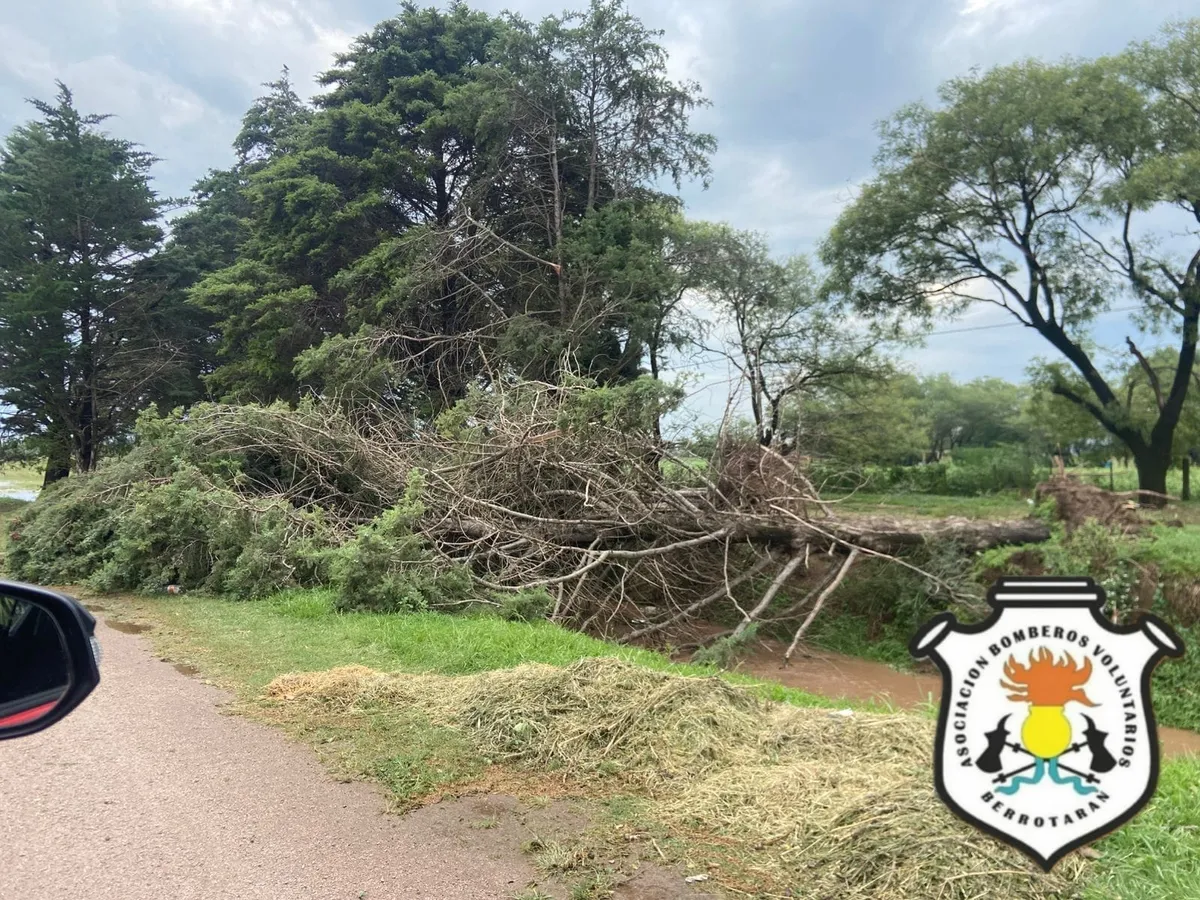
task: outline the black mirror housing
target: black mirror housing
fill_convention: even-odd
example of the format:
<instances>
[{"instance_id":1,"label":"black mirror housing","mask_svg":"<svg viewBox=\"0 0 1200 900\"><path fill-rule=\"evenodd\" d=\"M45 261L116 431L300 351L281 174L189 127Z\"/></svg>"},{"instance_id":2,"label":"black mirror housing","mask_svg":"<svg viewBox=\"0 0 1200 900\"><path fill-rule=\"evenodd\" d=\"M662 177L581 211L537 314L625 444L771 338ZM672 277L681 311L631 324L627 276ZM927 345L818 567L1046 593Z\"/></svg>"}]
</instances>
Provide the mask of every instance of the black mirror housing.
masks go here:
<instances>
[{"instance_id":1,"label":"black mirror housing","mask_svg":"<svg viewBox=\"0 0 1200 900\"><path fill-rule=\"evenodd\" d=\"M99 649L94 637L95 619L79 602L68 596L30 585L0 580L0 675L0 740L22 737L48 728L69 715L99 684ZM55 635L59 646L54 646Z\"/></svg>"}]
</instances>

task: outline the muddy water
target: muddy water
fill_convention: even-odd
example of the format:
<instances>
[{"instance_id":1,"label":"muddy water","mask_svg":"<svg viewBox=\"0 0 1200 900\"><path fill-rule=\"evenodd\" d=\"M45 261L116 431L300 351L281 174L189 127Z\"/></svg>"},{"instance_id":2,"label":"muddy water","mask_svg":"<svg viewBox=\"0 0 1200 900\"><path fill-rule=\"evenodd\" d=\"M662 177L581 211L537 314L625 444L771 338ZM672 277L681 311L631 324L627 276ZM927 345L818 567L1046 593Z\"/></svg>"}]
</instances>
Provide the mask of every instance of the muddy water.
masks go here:
<instances>
[{"instance_id":1,"label":"muddy water","mask_svg":"<svg viewBox=\"0 0 1200 900\"><path fill-rule=\"evenodd\" d=\"M765 641L753 655L745 659L739 671L824 696L862 701L872 700L889 703L897 707L910 708L931 700L940 701L941 676L934 671L911 673L899 672L883 664L823 651L815 651L803 658L794 657L787 669L780 666L785 647ZM1165 755L1200 754L1200 733L1160 727L1158 732Z\"/></svg>"}]
</instances>

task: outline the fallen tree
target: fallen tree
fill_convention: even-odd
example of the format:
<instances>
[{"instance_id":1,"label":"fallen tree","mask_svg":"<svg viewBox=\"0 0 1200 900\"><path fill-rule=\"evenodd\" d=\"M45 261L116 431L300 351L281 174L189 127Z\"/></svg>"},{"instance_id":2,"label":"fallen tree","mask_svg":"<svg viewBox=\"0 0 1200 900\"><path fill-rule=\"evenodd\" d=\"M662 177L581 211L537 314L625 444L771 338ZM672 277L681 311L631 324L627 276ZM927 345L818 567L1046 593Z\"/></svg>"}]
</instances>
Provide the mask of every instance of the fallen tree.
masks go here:
<instances>
[{"instance_id":1,"label":"fallen tree","mask_svg":"<svg viewBox=\"0 0 1200 900\"><path fill-rule=\"evenodd\" d=\"M1043 522L912 521L850 516L820 497L803 471L775 452L755 446L725 446L705 465L669 457L646 424L659 395L644 383L618 388L519 382L477 390L433 423L361 416L321 402L269 407L204 405L168 419L145 417L133 452L52 493L20 519L8 565L46 581L90 579L101 587L147 587L157 580L254 596L295 584L330 584L347 608L412 609L487 604L503 608L537 595L536 611L558 621L605 635L646 606L659 611L652 623L626 638L643 637L724 600L738 609L749 623L765 612L786 583L804 576L814 555L843 556L842 575L859 559L882 558L915 569L902 555L929 542L953 542L969 552L1005 543L1031 543L1050 537ZM961 583L922 572L947 604L970 594ZM825 596L789 611L809 624Z\"/></svg>"},{"instance_id":2,"label":"fallen tree","mask_svg":"<svg viewBox=\"0 0 1200 900\"><path fill-rule=\"evenodd\" d=\"M1050 529L1041 519L1029 518L1013 520L985 521L956 517L933 520L910 520L869 516L845 516L790 523L747 519L728 513L729 524L694 539L701 542L728 538L767 548L795 551L813 547L845 553L853 547L885 554L894 554L933 541L951 541L970 553L1008 544L1038 543L1049 539ZM617 548L653 539L659 523L627 528L611 524L600 526L582 521L532 524L528 531L536 531L540 539L564 548ZM429 529L429 534L443 541L480 540L496 535L495 527L485 521L476 519L443 522ZM633 551L614 549L610 555L613 559L628 558Z\"/></svg>"}]
</instances>

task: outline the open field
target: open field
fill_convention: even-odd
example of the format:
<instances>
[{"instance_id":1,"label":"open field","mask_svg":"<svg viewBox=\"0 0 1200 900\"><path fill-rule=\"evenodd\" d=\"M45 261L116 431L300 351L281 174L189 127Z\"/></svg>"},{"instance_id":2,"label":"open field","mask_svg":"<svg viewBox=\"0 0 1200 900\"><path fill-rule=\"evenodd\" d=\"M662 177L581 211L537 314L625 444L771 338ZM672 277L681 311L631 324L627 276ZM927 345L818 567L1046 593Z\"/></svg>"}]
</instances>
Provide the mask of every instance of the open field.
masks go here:
<instances>
[{"instance_id":1,"label":"open field","mask_svg":"<svg viewBox=\"0 0 1200 900\"><path fill-rule=\"evenodd\" d=\"M0 466L0 499L9 498L17 498L25 500L31 500L35 498L42 485L43 473L40 467L9 464Z\"/></svg>"},{"instance_id":2,"label":"open field","mask_svg":"<svg viewBox=\"0 0 1200 900\"><path fill-rule=\"evenodd\" d=\"M848 512L938 518L958 516L974 519L1001 519L1027 516L1031 509L1030 502L1013 492L973 497L942 496L933 494L857 492L846 495L832 494L827 498L834 502L836 510Z\"/></svg>"}]
</instances>

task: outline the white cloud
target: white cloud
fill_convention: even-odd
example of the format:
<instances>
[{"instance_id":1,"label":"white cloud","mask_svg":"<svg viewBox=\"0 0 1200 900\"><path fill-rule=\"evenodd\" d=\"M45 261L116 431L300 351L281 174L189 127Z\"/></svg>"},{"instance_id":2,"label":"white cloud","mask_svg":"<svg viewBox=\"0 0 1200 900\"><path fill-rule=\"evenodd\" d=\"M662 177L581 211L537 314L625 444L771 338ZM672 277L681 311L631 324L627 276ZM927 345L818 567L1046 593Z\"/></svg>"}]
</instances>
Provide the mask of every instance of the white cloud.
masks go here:
<instances>
[{"instance_id":1,"label":"white cloud","mask_svg":"<svg viewBox=\"0 0 1200 900\"><path fill-rule=\"evenodd\" d=\"M11 26L0 24L0 44L5 50L0 56L0 66L27 83L35 83L52 82L57 71L48 48Z\"/></svg>"},{"instance_id":2,"label":"white cloud","mask_svg":"<svg viewBox=\"0 0 1200 900\"><path fill-rule=\"evenodd\" d=\"M185 21L197 34L198 43L212 45L232 74L256 87L276 77L282 66L288 65L298 92L315 93L314 76L330 67L336 54L348 49L356 35L368 29L346 19L334 4L323 2L300 2L296 0L118 0L132 7L142 7L147 1L153 9Z\"/></svg>"},{"instance_id":3,"label":"white cloud","mask_svg":"<svg viewBox=\"0 0 1200 900\"><path fill-rule=\"evenodd\" d=\"M144 118L148 113L152 122L170 132L209 119L220 119L221 115L193 91L166 78L162 75L137 69L112 55L104 55L69 64L61 69L63 80L72 87L81 108L100 110L121 118Z\"/></svg>"},{"instance_id":4,"label":"white cloud","mask_svg":"<svg viewBox=\"0 0 1200 900\"><path fill-rule=\"evenodd\" d=\"M983 35L993 39L1031 30L1043 19L1058 12L1060 8L1070 4L1053 0L965 0L959 14L960 21L947 38L952 40Z\"/></svg>"},{"instance_id":5,"label":"white cloud","mask_svg":"<svg viewBox=\"0 0 1200 900\"><path fill-rule=\"evenodd\" d=\"M290 4L282 5L254 0L151 0L151 7L188 16L201 26L211 30L227 31L235 30L244 34L267 35L281 28L291 27L299 10Z\"/></svg>"},{"instance_id":6,"label":"white cloud","mask_svg":"<svg viewBox=\"0 0 1200 900\"><path fill-rule=\"evenodd\" d=\"M712 26L717 25L716 31L720 31L719 22L714 22L714 16L701 14L691 5L685 6L677 2L672 4L673 26L662 38L662 43L668 54L668 74L674 81L696 81L703 85L712 83L715 74L714 65L717 57L706 44L714 30Z\"/></svg>"},{"instance_id":7,"label":"white cloud","mask_svg":"<svg viewBox=\"0 0 1200 900\"><path fill-rule=\"evenodd\" d=\"M862 183L861 179L833 185L819 183L791 160L804 158L804 146L733 148L719 152L714 183L721 193L697 198L691 213L706 218L727 222L736 227L766 233L780 252L808 251L824 236L842 210L854 199Z\"/></svg>"},{"instance_id":8,"label":"white cloud","mask_svg":"<svg viewBox=\"0 0 1200 900\"><path fill-rule=\"evenodd\" d=\"M152 124L167 130L174 130L217 114L198 94L160 74L140 70L109 53L68 63L58 60L47 46L6 26L0 25L0 42L7 48L0 64L24 83L42 93L57 78L70 86L80 108L86 110L100 110L118 117L145 120L148 114Z\"/></svg>"},{"instance_id":9,"label":"white cloud","mask_svg":"<svg viewBox=\"0 0 1200 900\"><path fill-rule=\"evenodd\" d=\"M956 69L1006 56L1013 39L1027 38L1036 31L1039 38L1048 38L1056 33L1047 24L1048 20L1057 20L1065 25L1071 21L1079 21L1090 14L1089 8L1095 6L1095 0L962 0L957 19L945 34L936 49L946 57L940 61ZM1036 54L1041 49L1022 45L1020 55Z\"/></svg>"}]
</instances>

